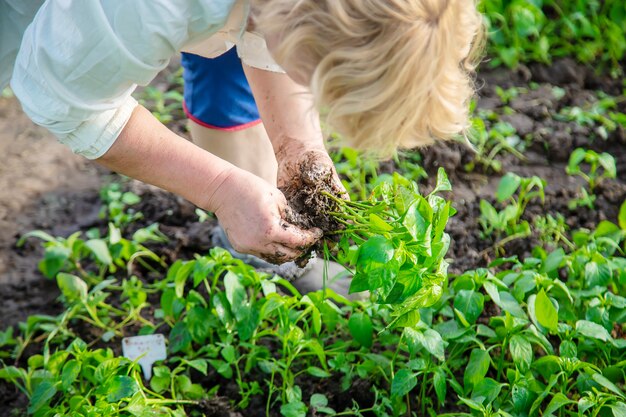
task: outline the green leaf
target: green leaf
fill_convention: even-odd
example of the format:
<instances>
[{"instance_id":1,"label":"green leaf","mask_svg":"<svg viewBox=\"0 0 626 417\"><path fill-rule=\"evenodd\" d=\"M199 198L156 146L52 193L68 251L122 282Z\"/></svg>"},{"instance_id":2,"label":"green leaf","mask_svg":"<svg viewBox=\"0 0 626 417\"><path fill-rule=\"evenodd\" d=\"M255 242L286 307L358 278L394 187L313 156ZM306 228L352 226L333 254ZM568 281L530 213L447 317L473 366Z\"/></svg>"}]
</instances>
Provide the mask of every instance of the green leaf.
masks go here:
<instances>
[{"instance_id":1,"label":"green leaf","mask_svg":"<svg viewBox=\"0 0 626 417\"><path fill-rule=\"evenodd\" d=\"M72 254L71 250L67 248L58 246L55 246L46 248L43 260L39 262L38 266L40 271L48 278L54 278L64 267Z\"/></svg>"},{"instance_id":2,"label":"green leaf","mask_svg":"<svg viewBox=\"0 0 626 417\"><path fill-rule=\"evenodd\" d=\"M525 380L522 380L521 383L517 383L512 386L511 393L511 399L513 403L514 409L516 412L520 413L524 411L528 411L532 405L534 398L534 396L529 389Z\"/></svg>"},{"instance_id":3,"label":"green leaf","mask_svg":"<svg viewBox=\"0 0 626 417\"><path fill-rule=\"evenodd\" d=\"M54 383L48 380L45 380L38 384L33 393L30 399L30 404L28 408L29 414L33 414L40 410L43 407L48 404L50 400L54 397L57 392L57 389Z\"/></svg>"},{"instance_id":4,"label":"green leaf","mask_svg":"<svg viewBox=\"0 0 626 417\"><path fill-rule=\"evenodd\" d=\"M483 378L475 385L472 391L472 400L478 401L481 397L483 400L483 404L488 404L494 401L499 395L504 384L499 383L491 378Z\"/></svg>"},{"instance_id":5,"label":"green leaf","mask_svg":"<svg viewBox=\"0 0 626 417\"><path fill-rule=\"evenodd\" d=\"M577 349L577 347L575 343L569 340L565 340L560 344L559 348L559 352L561 357L568 358L576 358L578 354Z\"/></svg>"},{"instance_id":6,"label":"green leaf","mask_svg":"<svg viewBox=\"0 0 626 417\"><path fill-rule=\"evenodd\" d=\"M373 336L373 326L370 318L367 314L360 312L351 315L348 324L349 329L352 336L358 343L365 347L369 348L372 346Z\"/></svg>"},{"instance_id":7,"label":"green leaf","mask_svg":"<svg viewBox=\"0 0 626 417\"><path fill-rule=\"evenodd\" d=\"M310 405L315 408L326 407L328 404L328 400L326 396L325 395L316 393L311 396L310 401Z\"/></svg>"},{"instance_id":8,"label":"green leaf","mask_svg":"<svg viewBox=\"0 0 626 417\"><path fill-rule=\"evenodd\" d=\"M366 271L373 267L377 267L386 263L393 259L394 249L392 242L383 236L378 235L374 235L363 244L360 246L357 261L357 267L360 267Z\"/></svg>"},{"instance_id":9,"label":"green leaf","mask_svg":"<svg viewBox=\"0 0 626 417\"><path fill-rule=\"evenodd\" d=\"M480 200L480 206L481 216L485 218L491 226L497 226L499 222L498 212L488 201L484 200Z\"/></svg>"},{"instance_id":10,"label":"green leaf","mask_svg":"<svg viewBox=\"0 0 626 417\"><path fill-rule=\"evenodd\" d=\"M430 248L430 243L432 226L433 212L432 208L424 198L418 195L415 202L410 206L405 214L403 224L415 240L421 244Z\"/></svg>"},{"instance_id":11,"label":"green leaf","mask_svg":"<svg viewBox=\"0 0 626 417\"><path fill-rule=\"evenodd\" d=\"M427 329L424 333L424 339L423 344L426 350L434 356L441 361L445 361L445 351L444 342L440 334L436 331L432 329Z\"/></svg>"},{"instance_id":12,"label":"green leaf","mask_svg":"<svg viewBox=\"0 0 626 417\"><path fill-rule=\"evenodd\" d=\"M515 317L522 318L528 317L519 303L511 293L504 291L499 292L500 301L496 304L504 311L508 312Z\"/></svg>"},{"instance_id":13,"label":"green leaf","mask_svg":"<svg viewBox=\"0 0 626 417\"><path fill-rule=\"evenodd\" d=\"M614 157L610 154L605 152L599 155L598 159L600 163L600 165L604 168L605 172L605 178L616 178L616 162Z\"/></svg>"},{"instance_id":14,"label":"green leaf","mask_svg":"<svg viewBox=\"0 0 626 417\"><path fill-rule=\"evenodd\" d=\"M474 290L460 290L455 297L454 302L454 308L462 313L465 319L468 323L473 324L475 323L482 312L484 308L484 295Z\"/></svg>"},{"instance_id":15,"label":"green leaf","mask_svg":"<svg viewBox=\"0 0 626 417\"><path fill-rule=\"evenodd\" d=\"M409 393L417 384L417 378L415 374L411 371L407 369L400 369L395 375L392 382L391 389L391 393L392 397L401 397Z\"/></svg>"},{"instance_id":16,"label":"green leaf","mask_svg":"<svg viewBox=\"0 0 626 417\"><path fill-rule=\"evenodd\" d=\"M585 268L585 283L588 288L591 288L595 286L599 286L606 287L609 283L611 279L611 270L608 265L604 263L600 263L592 261L586 263Z\"/></svg>"},{"instance_id":17,"label":"green leaf","mask_svg":"<svg viewBox=\"0 0 626 417\"><path fill-rule=\"evenodd\" d=\"M233 371L230 365L226 362L221 360L209 359L208 361L215 370L222 376L227 379L231 379L233 375Z\"/></svg>"},{"instance_id":18,"label":"green leaf","mask_svg":"<svg viewBox=\"0 0 626 417\"><path fill-rule=\"evenodd\" d=\"M221 353L222 356L228 363L232 364L236 362L236 350L234 346L232 345L227 345L222 348Z\"/></svg>"},{"instance_id":19,"label":"green leaf","mask_svg":"<svg viewBox=\"0 0 626 417\"><path fill-rule=\"evenodd\" d=\"M251 305L247 303L239 307L235 313L237 320L236 328L240 338L242 341L246 341L250 339L259 325L260 319L259 309L258 305Z\"/></svg>"},{"instance_id":20,"label":"green leaf","mask_svg":"<svg viewBox=\"0 0 626 417\"><path fill-rule=\"evenodd\" d=\"M596 382L601 385L605 388L623 398L626 398L623 393L615 384L599 373L593 373L592 375L592 379Z\"/></svg>"},{"instance_id":21,"label":"green leaf","mask_svg":"<svg viewBox=\"0 0 626 417\"><path fill-rule=\"evenodd\" d=\"M311 366L306 369L307 373L315 377L320 378L327 378L331 376L332 375L328 372L318 367L312 366Z\"/></svg>"},{"instance_id":22,"label":"green leaf","mask_svg":"<svg viewBox=\"0 0 626 417\"><path fill-rule=\"evenodd\" d=\"M169 351L172 353L176 353L186 349L191 346L192 338L184 322L178 322L172 329L169 336Z\"/></svg>"},{"instance_id":23,"label":"green leaf","mask_svg":"<svg viewBox=\"0 0 626 417\"><path fill-rule=\"evenodd\" d=\"M511 338L509 345L510 352L513 360L517 368L523 373L527 372L529 370L533 357L532 345L530 343L524 336L517 334Z\"/></svg>"},{"instance_id":24,"label":"green leaf","mask_svg":"<svg viewBox=\"0 0 626 417\"><path fill-rule=\"evenodd\" d=\"M543 416L549 416L564 406L568 404L575 404L575 402L569 399L565 394L561 393L555 394L550 402L547 406L543 413Z\"/></svg>"},{"instance_id":25,"label":"green leaf","mask_svg":"<svg viewBox=\"0 0 626 417\"><path fill-rule=\"evenodd\" d=\"M451 191L452 187L444 168L440 167L438 168L436 185L430 195L443 191Z\"/></svg>"},{"instance_id":26,"label":"green leaf","mask_svg":"<svg viewBox=\"0 0 626 417\"><path fill-rule=\"evenodd\" d=\"M386 232L393 230L393 227L387 223L379 216L374 213L370 213L369 218L370 227L375 231Z\"/></svg>"},{"instance_id":27,"label":"green leaf","mask_svg":"<svg viewBox=\"0 0 626 417\"><path fill-rule=\"evenodd\" d=\"M576 331L580 334L586 337L600 340L606 342L610 341L612 338L608 331L602 326L593 322L585 320L580 320L576 322Z\"/></svg>"},{"instance_id":28,"label":"green leaf","mask_svg":"<svg viewBox=\"0 0 626 417\"><path fill-rule=\"evenodd\" d=\"M245 290L242 284L238 275L231 271L228 271L225 276L223 281L224 283L226 296L232 310L237 316L237 311L243 307L247 299Z\"/></svg>"},{"instance_id":29,"label":"green leaf","mask_svg":"<svg viewBox=\"0 0 626 417\"><path fill-rule=\"evenodd\" d=\"M414 327L419 323L420 319L420 314L418 310L411 310L406 312L400 313L388 326L388 328L393 328Z\"/></svg>"},{"instance_id":30,"label":"green leaf","mask_svg":"<svg viewBox=\"0 0 626 417\"><path fill-rule=\"evenodd\" d=\"M622 402L617 403L609 406L611 409L614 417L626 417L626 404Z\"/></svg>"},{"instance_id":31,"label":"green leaf","mask_svg":"<svg viewBox=\"0 0 626 417\"><path fill-rule=\"evenodd\" d=\"M212 316L210 313L209 309L201 307L193 307L188 313L186 319L188 329L194 341L201 344L205 342L206 338L211 334L212 329Z\"/></svg>"},{"instance_id":32,"label":"green leaf","mask_svg":"<svg viewBox=\"0 0 626 417\"><path fill-rule=\"evenodd\" d=\"M287 417L303 417L307 415L308 407L301 401L293 401L282 405L280 409L282 416Z\"/></svg>"},{"instance_id":33,"label":"green leaf","mask_svg":"<svg viewBox=\"0 0 626 417\"><path fill-rule=\"evenodd\" d=\"M169 368L165 366L155 366L153 369L153 375L150 381L150 385L152 389L158 393L162 393L170 387L171 381L171 373Z\"/></svg>"},{"instance_id":34,"label":"green leaf","mask_svg":"<svg viewBox=\"0 0 626 417\"><path fill-rule=\"evenodd\" d=\"M178 268L177 267L176 273L174 278L175 286L175 293L178 298L183 298L184 294L184 289L188 278L195 267L195 261L190 261L192 262L187 262L183 264Z\"/></svg>"},{"instance_id":35,"label":"green leaf","mask_svg":"<svg viewBox=\"0 0 626 417\"><path fill-rule=\"evenodd\" d=\"M473 349L470 355L470 358L464 374L464 380L465 390L468 391L479 383L486 375L490 366L490 356L488 352L481 349Z\"/></svg>"},{"instance_id":36,"label":"green leaf","mask_svg":"<svg viewBox=\"0 0 626 417\"><path fill-rule=\"evenodd\" d=\"M67 391L77 378L80 372L81 368L81 363L74 359L70 359L72 360L67 361L63 367L61 375L61 383L60 388L63 392Z\"/></svg>"},{"instance_id":37,"label":"green leaf","mask_svg":"<svg viewBox=\"0 0 626 417\"><path fill-rule=\"evenodd\" d=\"M576 148L570 156L567 168L567 174L574 174L580 172L580 168L579 167L580 163L584 160L587 153L586 149L580 148Z\"/></svg>"},{"instance_id":38,"label":"green leaf","mask_svg":"<svg viewBox=\"0 0 626 417\"><path fill-rule=\"evenodd\" d=\"M35 237L42 240L46 242L56 242L57 240L56 238L49 234L45 232L39 230L35 230L27 233L21 236L21 237L17 243L18 248L19 247L23 246L26 240L27 239L31 237Z\"/></svg>"},{"instance_id":39,"label":"green leaf","mask_svg":"<svg viewBox=\"0 0 626 417\"><path fill-rule=\"evenodd\" d=\"M558 325L558 313L552 302L543 289L537 294L535 301L535 314L540 325L552 331L556 332Z\"/></svg>"},{"instance_id":40,"label":"green leaf","mask_svg":"<svg viewBox=\"0 0 626 417\"><path fill-rule=\"evenodd\" d=\"M57 283L59 288L68 301L72 302L81 300L82 301L86 301L88 292L88 287L86 283L80 278L74 275L69 274L65 273L59 273L57 276Z\"/></svg>"},{"instance_id":41,"label":"green leaf","mask_svg":"<svg viewBox=\"0 0 626 417\"><path fill-rule=\"evenodd\" d=\"M122 196L121 200L124 204L129 205L134 205L140 202L141 198L137 195L131 192L125 192Z\"/></svg>"},{"instance_id":42,"label":"green leaf","mask_svg":"<svg viewBox=\"0 0 626 417\"><path fill-rule=\"evenodd\" d=\"M207 360L203 359L193 359L195 360L186 361L186 362L191 368L195 369L205 376L207 375L208 367L208 365Z\"/></svg>"},{"instance_id":43,"label":"green leaf","mask_svg":"<svg viewBox=\"0 0 626 417\"><path fill-rule=\"evenodd\" d=\"M501 203L513 196L519 187L521 183L521 177L513 173L508 173L501 178L496 193L497 202Z\"/></svg>"},{"instance_id":44,"label":"green leaf","mask_svg":"<svg viewBox=\"0 0 626 417\"><path fill-rule=\"evenodd\" d=\"M85 245L95 256L98 261L99 262L104 265L111 265L113 262L109 249L105 241L101 239L91 239L86 242Z\"/></svg>"},{"instance_id":45,"label":"green leaf","mask_svg":"<svg viewBox=\"0 0 626 417\"><path fill-rule=\"evenodd\" d=\"M21 370L21 369L14 366L8 366L6 367L0 368L0 379L3 379L8 382L13 382L24 376L25 371Z\"/></svg>"},{"instance_id":46,"label":"green leaf","mask_svg":"<svg viewBox=\"0 0 626 417\"><path fill-rule=\"evenodd\" d=\"M446 375L444 369L439 368L435 371L433 379L433 383L439 404L443 405L445 402L447 392Z\"/></svg>"},{"instance_id":47,"label":"green leaf","mask_svg":"<svg viewBox=\"0 0 626 417\"><path fill-rule=\"evenodd\" d=\"M563 261L565 254L564 250L561 247L548 255L545 260L542 264L541 272L548 273L557 270Z\"/></svg>"},{"instance_id":48,"label":"green leaf","mask_svg":"<svg viewBox=\"0 0 626 417\"><path fill-rule=\"evenodd\" d=\"M386 284L393 287L397 272L397 265L391 268L390 261L393 259L395 250L391 241L380 235L374 235L367 240L359 249L357 257L356 269L357 271L350 285L350 293L359 292L367 290L372 291L382 287Z\"/></svg>"},{"instance_id":49,"label":"green leaf","mask_svg":"<svg viewBox=\"0 0 626 417\"><path fill-rule=\"evenodd\" d=\"M626 231L626 199L621 205L618 217L618 222L621 229Z\"/></svg>"},{"instance_id":50,"label":"green leaf","mask_svg":"<svg viewBox=\"0 0 626 417\"><path fill-rule=\"evenodd\" d=\"M136 382L130 376L117 375L112 378L106 385L106 391L107 393L106 398L109 403L117 403L123 399L132 397L135 393L139 391L139 388Z\"/></svg>"},{"instance_id":51,"label":"green leaf","mask_svg":"<svg viewBox=\"0 0 626 417\"><path fill-rule=\"evenodd\" d=\"M425 330L424 332L407 327L404 331L405 335L409 342L409 349L413 354L419 349L423 348L441 361L445 361L445 344L439 332L432 329Z\"/></svg>"}]
</instances>

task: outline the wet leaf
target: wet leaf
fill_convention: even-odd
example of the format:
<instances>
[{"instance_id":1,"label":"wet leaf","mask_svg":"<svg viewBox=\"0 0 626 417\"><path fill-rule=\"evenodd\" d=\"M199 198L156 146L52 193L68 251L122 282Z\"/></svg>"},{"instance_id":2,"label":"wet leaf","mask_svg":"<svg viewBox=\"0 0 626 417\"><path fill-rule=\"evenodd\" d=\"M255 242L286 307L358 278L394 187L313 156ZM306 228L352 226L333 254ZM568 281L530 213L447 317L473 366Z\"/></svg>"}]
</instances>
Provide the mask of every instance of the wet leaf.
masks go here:
<instances>
[{"instance_id":1,"label":"wet leaf","mask_svg":"<svg viewBox=\"0 0 626 417\"><path fill-rule=\"evenodd\" d=\"M479 292L472 290L460 290L454 300L454 308L463 314L463 316L468 323L473 324L475 323L482 312L484 308L484 296Z\"/></svg>"},{"instance_id":2,"label":"wet leaf","mask_svg":"<svg viewBox=\"0 0 626 417\"><path fill-rule=\"evenodd\" d=\"M618 222L621 229L626 231L626 199L621 205L618 217Z\"/></svg>"},{"instance_id":3,"label":"wet leaf","mask_svg":"<svg viewBox=\"0 0 626 417\"><path fill-rule=\"evenodd\" d=\"M604 327L598 324L588 321L584 320L580 320L576 322L576 331L585 337L597 339L606 342L611 341L612 337Z\"/></svg>"},{"instance_id":4,"label":"wet leaf","mask_svg":"<svg viewBox=\"0 0 626 417\"><path fill-rule=\"evenodd\" d=\"M544 416L549 416L564 406L570 404L575 404L575 402L569 399L565 394L561 393L555 394L550 402L547 406L543 413Z\"/></svg>"},{"instance_id":5,"label":"wet leaf","mask_svg":"<svg viewBox=\"0 0 626 417\"><path fill-rule=\"evenodd\" d=\"M113 403L119 402L123 399L132 397L139 389L138 385L131 377L118 375L112 378L106 385L106 391L107 393L106 398L108 402Z\"/></svg>"},{"instance_id":6,"label":"wet leaf","mask_svg":"<svg viewBox=\"0 0 626 417\"><path fill-rule=\"evenodd\" d=\"M433 378L433 383L439 404L442 405L445 403L447 392L446 375L444 370L440 368L435 371Z\"/></svg>"},{"instance_id":7,"label":"wet leaf","mask_svg":"<svg viewBox=\"0 0 626 417\"><path fill-rule=\"evenodd\" d=\"M191 346L192 337L187 328L184 322L178 322L172 329L169 336L169 351L173 354L185 350Z\"/></svg>"},{"instance_id":8,"label":"wet leaf","mask_svg":"<svg viewBox=\"0 0 626 417\"><path fill-rule=\"evenodd\" d=\"M509 343L509 347L512 359L519 370L523 373L529 370L533 357L532 345L525 337L519 334L515 334L511 339Z\"/></svg>"},{"instance_id":9,"label":"wet leaf","mask_svg":"<svg viewBox=\"0 0 626 417\"><path fill-rule=\"evenodd\" d=\"M535 299L535 314L540 325L550 330L555 332L557 330L558 322L558 314L557 310L552 303L550 299L546 294L543 288L537 295Z\"/></svg>"},{"instance_id":10,"label":"wet leaf","mask_svg":"<svg viewBox=\"0 0 626 417\"><path fill-rule=\"evenodd\" d=\"M86 301L88 292L88 287L86 283L80 278L74 275L63 273L59 273L57 276L57 283L61 291L68 301L72 302L75 301Z\"/></svg>"},{"instance_id":11,"label":"wet leaf","mask_svg":"<svg viewBox=\"0 0 626 417\"><path fill-rule=\"evenodd\" d=\"M48 404L50 400L54 397L57 392L57 388L53 382L48 380L44 380L38 384L33 393L30 399L30 404L27 411L31 414L34 414Z\"/></svg>"},{"instance_id":12,"label":"wet leaf","mask_svg":"<svg viewBox=\"0 0 626 417\"><path fill-rule=\"evenodd\" d=\"M485 377L490 366L490 356L488 352L481 349L473 349L470 355L470 358L464 373L464 380L465 390L468 391L475 386Z\"/></svg>"},{"instance_id":13,"label":"wet leaf","mask_svg":"<svg viewBox=\"0 0 626 417\"><path fill-rule=\"evenodd\" d=\"M95 256L100 263L104 265L111 265L113 262L109 249L105 241L101 239L91 239L86 242L85 245Z\"/></svg>"},{"instance_id":14,"label":"wet leaf","mask_svg":"<svg viewBox=\"0 0 626 417\"><path fill-rule=\"evenodd\" d=\"M392 382L391 389L391 393L392 397L401 397L409 393L417 384L417 378L415 374L411 371L406 369L400 369L395 375Z\"/></svg>"},{"instance_id":15,"label":"wet leaf","mask_svg":"<svg viewBox=\"0 0 626 417\"><path fill-rule=\"evenodd\" d=\"M519 187L521 183L521 177L512 173L508 173L502 177L499 183L496 193L497 202L501 203L512 197Z\"/></svg>"},{"instance_id":16,"label":"wet leaf","mask_svg":"<svg viewBox=\"0 0 626 417\"><path fill-rule=\"evenodd\" d=\"M63 367L61 375L61 382L60 387L61 391L67 391L77 378L80 372L81 368L81 363L74 359L70 359L72 360L67 361Z\"/></svg>"},{"instance_id":17,"label":"wet leaf","mask_svg":"<svg viewBox=\"0 0 626 417\"><path fill-rule=\"evenodd\" d=\"M365 347L369 348L372 346L373 336L373 326L370 318L367 314L360 312L356 313L353 313L350 317L348 324L349 329L352 336L358 343Z\"/></svg>"}]
</instances>

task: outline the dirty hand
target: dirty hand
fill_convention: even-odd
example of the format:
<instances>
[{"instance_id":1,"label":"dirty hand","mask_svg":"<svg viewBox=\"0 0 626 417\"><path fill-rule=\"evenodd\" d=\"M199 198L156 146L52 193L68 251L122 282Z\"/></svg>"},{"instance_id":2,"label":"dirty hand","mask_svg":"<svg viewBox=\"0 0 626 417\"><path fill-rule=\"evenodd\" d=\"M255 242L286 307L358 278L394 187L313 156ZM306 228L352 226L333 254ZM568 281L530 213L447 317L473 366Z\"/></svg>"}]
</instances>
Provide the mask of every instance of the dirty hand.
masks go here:
<instances>
[{"instance_id":1,"label":"dirty hand","mask_svg":"<svg viewBox=\"0 0 626 417\"><path fill-rule=\"evenodd\" d=\"M313 147L308 147L299 143L293 143L289 145L281 147L276 154L278 165L278 175L277 180L278 188L282 190L288 189L291 184L305 184L313 186L317 183L321 183L326 179L330 177L332 190L333 194L345 199L349 199L348 193L340 180L333 163L327 152L323 146Z\"/></svg>"},{"instance_id":2,"label":"dirty hand","mask_svg":"<svg viewBox=\"0 0 626 417\"><path fill-rule=\"evenodd\" d=\"M281 192L263 180L243 170L233 167L223 174L223 178L213 192L209 200L209 205L219 220L227 235L230 242L235 250L257 256L275 264L281 264L298 258L311 246L321 238L322 234L320 229L306 230L302 229L283 220L283 214L287 206L285 198Z\"/></svg>"}]
</instances>

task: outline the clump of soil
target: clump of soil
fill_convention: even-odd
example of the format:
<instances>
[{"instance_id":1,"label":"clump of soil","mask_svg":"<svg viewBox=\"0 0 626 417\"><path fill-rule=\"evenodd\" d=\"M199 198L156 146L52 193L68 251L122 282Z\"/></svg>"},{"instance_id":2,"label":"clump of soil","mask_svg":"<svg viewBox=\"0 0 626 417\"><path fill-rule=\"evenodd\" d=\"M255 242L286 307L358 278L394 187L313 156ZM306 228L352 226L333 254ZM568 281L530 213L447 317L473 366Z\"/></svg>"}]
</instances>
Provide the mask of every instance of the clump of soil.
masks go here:
<instances>
[{"instance_id":1,"label":"clump of soil","mask_svg":"<svg viewBox=\"0 0 626 417\"><path fill-rule=\"evenodd\" d=\"M211 399L205 399L199 402L197 406L187 408L191 411L197 410L207 417L239 417L243 416L238 412L234 412L231 407L228 399L223 397L215 397Z\"/></svg>"},{"instance_id":2,"label":"clump of soil","mask_svg":"<svg viewBox=\"0 0 626 417\"><path fill-rule=\"evenodd\" d=\"M281 189L290 205L285 214L285 220L305 229L317 228L322 230L326 236L332 240L336 235L329 236L328 233L344 229L344 225L331 214L340 210L339 204L329 194L339 199L343 198L344 191L333 181L334 173L331 166L320 163L315 157L315 152L309 152L304 155L298 166L293 169L297 174L293 181Z\"/></svg>"}]
</instances>

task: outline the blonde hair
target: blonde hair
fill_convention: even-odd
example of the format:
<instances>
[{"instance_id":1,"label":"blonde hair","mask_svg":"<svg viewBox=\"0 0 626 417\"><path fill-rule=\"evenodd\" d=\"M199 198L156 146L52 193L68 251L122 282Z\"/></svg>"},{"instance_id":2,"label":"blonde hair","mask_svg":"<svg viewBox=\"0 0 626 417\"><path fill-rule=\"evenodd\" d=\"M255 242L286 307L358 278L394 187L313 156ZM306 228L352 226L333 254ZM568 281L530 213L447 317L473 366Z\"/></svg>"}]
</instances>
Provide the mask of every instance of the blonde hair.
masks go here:
<instances>
[{"instance_id":1,"label":"blonde hair","mask_svg":"<svg viewBox=\"0 0 626 417\"><path fill-rule=\"evenodd\" d=\"M344 136L350 146L380 155L389 155L399 148L411 148L430 143L437 139L448 139L469 128L469 102L474 90L471 76L482 37L482 16L476 11L476 0L252 0L255 23L260 32L280 40L273 54L280 65L296 69L298 78L309 82L318 108L325 114L327 125Z\"/></svg>"}]
</instances>

